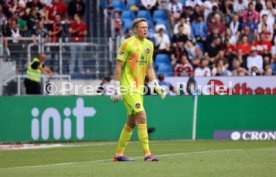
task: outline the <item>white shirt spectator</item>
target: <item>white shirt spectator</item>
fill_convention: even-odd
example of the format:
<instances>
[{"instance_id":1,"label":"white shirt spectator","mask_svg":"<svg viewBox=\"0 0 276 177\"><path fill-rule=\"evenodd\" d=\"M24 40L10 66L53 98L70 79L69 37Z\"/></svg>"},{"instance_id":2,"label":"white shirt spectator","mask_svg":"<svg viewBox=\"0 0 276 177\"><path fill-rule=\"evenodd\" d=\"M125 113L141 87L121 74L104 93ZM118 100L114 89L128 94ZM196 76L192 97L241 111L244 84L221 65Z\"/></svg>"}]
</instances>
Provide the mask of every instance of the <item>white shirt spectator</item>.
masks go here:
<instances>
[{"instance_id":1,"label":"white shirt spectator","mask_svg":"<svg viewBox=\"0 0 276 177\"><path fill-rule=\"evenodd\" d=\"M249 70L254 66L256 66L260 72L261 71L263 70L263 60L262 56L258 55L254 56L251 55L247 57L247 67Z\"/></svg>"},{"instance_id":2,"label":"white shirt spectator","mask_svg":"<svg viewBox=\"0 0 276 177\"><path fill-rule=\"evenodd\" d=\"M157 45L159 45L159 48L157 49L161 50L166 49L169 44L170 46L170 41L168 36L165 32L162 37L159 33L155 33L154 36L156 46Z\"/></svg>"},{"instance_id":3,"label":"white shirt spectator","mask_svg":"<svg viewBox=\"0 0 276 177\"><path fill-rule=\"evenodd\" d=\"M199 77L206 76L211 76L211 72L209 67L206 67L202 69L203 68L197 67L195 70L195 74L194 72L195 76L201 76Z\"/></svg>"},{"instance_id":4,"label":"white shirt spectator","mask_svg":"<svg viewBox=\"0 0 276 177\"><path fill-rule=\"evenodd\" d=\"M157 1L158 0L141 0L141 4L145 7L149 6L152 7L156 5Z\"/></svg>"},{"instance_id":5,"label":"white shirt spectator","mask_svg":"<svg viewBox=\"0 0 276 177\"><path fill-rule=\"evenodd\" d=\"M168 7L168 11L172 13L181 13L182 11L182 7L183 7L182 3L178 2L179 3L175 4L171 2Z\"/></svg>"},{"instance_id":6,"label":"white shirt spectator","mask_svg":"<svg viewBox=\"0 0 276 177\"><path fill-rule=\"evenodd\" d=\"M189 6L194 8L196 5L202 6L203 4L201 0L186 0L185 4L187 8Z\"/></svg>"},{"instance_id":7,"label":"white shirt spectator","mask_svg":"<svg viewBox=\"0 0 276 177\"><path fill-rule=\"evenodd\" d=\"M272 35L273 33L273 28L272 24L268 23L267 26L267 31L269 31ZM262 31L262 23L259 23L258 26L258 32L261 33Z\"/></svg>"},{"instance_id":8,"label":"white shirt spectator","mask_svg":"<svg viewBox=\"0 0 276 177\"><path fill-rule=\"evenodd\" d=\"M185 23L183 25L182 23L183 29L183 34L187 35L188 37L189 38L190 38L191 30L191 26L189 24ZM176 25L175 23L174 29L173 33L174 31L174 34L176 34L178 33L178 26L180 25L179 21Z\"/></svg>"},{"instance_id":9,"label":"white shirt spectator","mask_svg":"<svg viewBox=\"0 0 276 177\"><path fill-rule=\"evenodd\" d=\"M247 9L248 5L248 1L246 0L242 0L242 3L239 3L239 0L235 0L233 6L234 12L241 12Z\"/></svg>"},{"instance_id":10,"label":"white shirt spectator","mask_svg":"<svg viewBox=\"0 0 276 177\"><path fill-rule=\"evenodd\" d=\"M225 66L223 67L222 68L220 72L221 72L220 75L223 76L231 76L232 74ZM216 67L212 69L212 76L216 76L219 72L219 71L218 67Z\"/></svg>"},{"instance_id":11,"label":"white shirt spectator","mask_svg":"<svg viewBox=\"0 0 276 177\"><path fill-rule=\"evenodd\" d=\"M260 13L260 17L262 17L265 13L268 17L267 18L267 22L269 25L273 25L275 20L275 18L272 11L273 11L273 9L271 10L267 9L263 9Z\"/></svg>"}]
</instances>

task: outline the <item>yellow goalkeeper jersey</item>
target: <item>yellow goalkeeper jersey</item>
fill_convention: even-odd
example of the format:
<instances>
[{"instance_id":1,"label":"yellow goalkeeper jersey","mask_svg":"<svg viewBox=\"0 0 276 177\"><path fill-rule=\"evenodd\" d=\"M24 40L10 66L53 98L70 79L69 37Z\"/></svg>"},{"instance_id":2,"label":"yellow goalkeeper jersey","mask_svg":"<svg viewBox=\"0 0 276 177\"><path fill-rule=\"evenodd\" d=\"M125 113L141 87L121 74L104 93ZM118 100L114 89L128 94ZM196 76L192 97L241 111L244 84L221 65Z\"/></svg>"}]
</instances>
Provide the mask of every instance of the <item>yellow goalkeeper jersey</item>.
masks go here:
<instances>
[{"instance_id":1,"label":"yellow goalkeeper jersey","mask_svg":"<svg viewBox=\"0 0 276 177\"><path fill-rule=\"evenodd\" d=\"M120 47L118 51L117 58L117 60L125 62L121 75L120 84L121 82L121 92L130 93L130 92L143 93L144 87L144 80L147 73L148 64L149 65L153 64L152 63L153 53L153 43L149 40L145 38L144 40L140 40L138 39L134 36L132 36L124 41Z\"/></svg>"}]
</instances>

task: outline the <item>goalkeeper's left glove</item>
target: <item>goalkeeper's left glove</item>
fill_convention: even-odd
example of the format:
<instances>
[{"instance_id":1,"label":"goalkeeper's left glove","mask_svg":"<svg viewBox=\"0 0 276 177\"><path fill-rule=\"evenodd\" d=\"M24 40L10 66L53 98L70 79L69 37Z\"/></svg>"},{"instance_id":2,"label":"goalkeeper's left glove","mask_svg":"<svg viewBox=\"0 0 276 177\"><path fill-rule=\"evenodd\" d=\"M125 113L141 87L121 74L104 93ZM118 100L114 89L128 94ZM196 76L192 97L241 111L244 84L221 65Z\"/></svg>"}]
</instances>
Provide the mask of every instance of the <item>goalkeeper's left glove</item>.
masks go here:
<instances>
[{"instance_id":1,"label":"goalkeeper's left glove","mask_svg":"<svg viewBox=\"0 0 276 177\"><path fill-rule=\"evenodd\" d=\"M152 86L154 89L161 98L162 99L164 99L165 98L167 93L166 92L165 88L160 86L158 83L159 82L155 79L156 80L152 80L149 84L151 88Z\"/></svg>"},{"instance_id":2,"label":"goalkeeper's left glove","mask_svg":"<svg viewBox=\"0 0 276 177\"><path fill-rule=\"evenodd\" d=\"M110 99L115 103L116 103L123 98L122 97L120 90L120 81L114 81L114 89L112 95L111 94Z\"/></svg>"}]
</instances>

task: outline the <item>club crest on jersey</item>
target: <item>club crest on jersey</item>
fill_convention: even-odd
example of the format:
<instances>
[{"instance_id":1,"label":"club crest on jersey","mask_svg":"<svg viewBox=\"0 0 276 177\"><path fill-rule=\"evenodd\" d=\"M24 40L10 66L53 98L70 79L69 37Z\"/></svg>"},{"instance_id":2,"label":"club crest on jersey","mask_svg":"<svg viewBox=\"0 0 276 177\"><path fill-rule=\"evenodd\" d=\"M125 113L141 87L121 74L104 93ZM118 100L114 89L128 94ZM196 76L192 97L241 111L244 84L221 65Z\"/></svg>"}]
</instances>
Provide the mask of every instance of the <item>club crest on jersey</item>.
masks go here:
<instances>
[{"instance_id":1,"label":"club crest on jersey","mask_svg":"<svg viewBox=\"0 0 276 177\"><path fill-rule=\"evenodd\" d=\"M140 103L136 103L135 107L138 108L140 108Z\"/></svg>"},{"instance_id":2,"label":"club crest on jersey","mask_svg":"<svg viewBox=\"0 0 276 177\"><path fill-rule=\"evenodd\" d=\"M151 54L150 53L150 48L147 48L146 51L147 55Z\"/></svg>"}]
</instances>

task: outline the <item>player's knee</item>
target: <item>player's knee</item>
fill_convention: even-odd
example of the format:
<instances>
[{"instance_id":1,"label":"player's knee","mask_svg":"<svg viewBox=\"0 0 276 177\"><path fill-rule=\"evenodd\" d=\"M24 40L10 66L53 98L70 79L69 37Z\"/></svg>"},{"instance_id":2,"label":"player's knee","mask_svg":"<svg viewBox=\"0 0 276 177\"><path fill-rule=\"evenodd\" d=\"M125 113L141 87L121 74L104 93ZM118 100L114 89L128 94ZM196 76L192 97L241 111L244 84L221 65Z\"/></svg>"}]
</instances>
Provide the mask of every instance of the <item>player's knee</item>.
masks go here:
<instances>
[{"instance_id":1,"label":"player's knee","mask_svg":"<svg viewBox=\"0 0 276 177\"><path fill-rule=\"evenodd\" d=\"M144 111L143 111L136 113L135 117L137 125L138 124L146 124L146 115Z\"/></svg>"}]
</instances>

